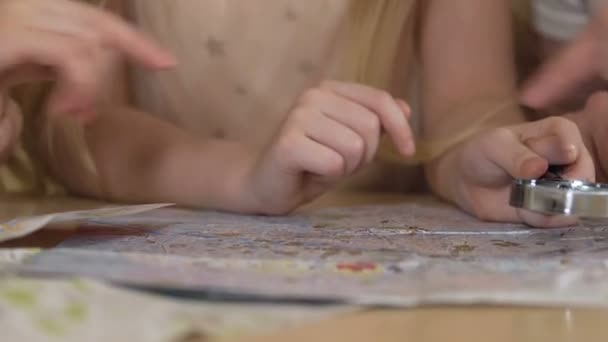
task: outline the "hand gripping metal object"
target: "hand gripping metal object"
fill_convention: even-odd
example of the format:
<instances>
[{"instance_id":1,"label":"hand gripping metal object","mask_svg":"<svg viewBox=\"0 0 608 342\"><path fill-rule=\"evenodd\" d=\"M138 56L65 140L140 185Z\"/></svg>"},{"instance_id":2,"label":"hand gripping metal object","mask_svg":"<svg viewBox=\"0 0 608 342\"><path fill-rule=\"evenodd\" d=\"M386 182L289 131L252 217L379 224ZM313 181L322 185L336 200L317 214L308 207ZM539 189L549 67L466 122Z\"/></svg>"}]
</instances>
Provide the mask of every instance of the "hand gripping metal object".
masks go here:
<instances>
[{"instance_id":1,"label":"hand gripping metal object","mask_svg":"<svg viewBox=\"0 0 608 342\"><path fill-rule=\"evenodd\" d=\"M549 215L559 215L572 216L584 219L608 219L608 184L593 183L577 180L566 180L559 175L563 166L552 166L545 176L539 179L524 180L520 179L514 181L511 190L510 202L511 206Z\"/></svg>"}]
</instances>

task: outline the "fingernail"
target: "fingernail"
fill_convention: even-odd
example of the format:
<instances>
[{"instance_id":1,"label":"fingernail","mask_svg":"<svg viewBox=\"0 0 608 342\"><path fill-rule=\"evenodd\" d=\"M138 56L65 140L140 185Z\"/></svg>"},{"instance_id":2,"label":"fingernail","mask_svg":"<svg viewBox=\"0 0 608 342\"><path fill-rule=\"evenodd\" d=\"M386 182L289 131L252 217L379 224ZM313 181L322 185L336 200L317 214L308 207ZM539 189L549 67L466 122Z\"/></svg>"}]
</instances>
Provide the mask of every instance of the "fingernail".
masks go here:
<instances>
[{"instance_id":1,"label":"fingernail","mask_svg":"<svg viewBox=\"0 0 608 342\"><path fill-rule=\"evenodd\" d=\"M404 111L404 114L406 118L407 119L409 120L410 119L412 115L411 110L408 109L407 111Z\"/></svg>"},{"instance_id":2,"label":"fingernail","mask_svg":"<svg viewBox=\"0 0 608 342\"><path fill-rule=\"evenodd\" d=\"M402 152L405 156L410 156L414 154L415 152L415 143L411 140L404 143L403 147Z\"/></svg>"},{"instance_id":3,"label":"fingernail","mask_svg":"<svg viewBox=\"0 0 608 342\"><path fill-rule=\"evenodd\" d=\"M409 104L405 101L400 99L395 100L400 107L400 109L405 113L403 114L409 115L411 112L411 108Z\"/></svg>"},{"instance_id":4,"label":"fingernail","mask_svg":"<svg viewBox=\"0 0 608 342\"><path fill-rule=\"evenodd\" d=\"M170 54L166 54L157 59L157 66L160 68L171 68L176 67L178 63L177 58Z\"/></svg>"},{"instance_id":5,"label":"fingernail","mask_svg":"<svg viewBox=\"0 0 608 342\"><path fill-rule=\"evenodd\" d=\"M530 157L522 162L521 166L522 178L537 178L543 175L547 171L548 167L548 162L542 158L536 157Z\"/></svg>"},{"instance_id":6,"label":"fingernail","mask_svg":"<svg viewBox=\"0 0 608 342\"><path fill-rule=\"evenodd\" d=\"M569 154L576 154L577 150L576 146L573 144L569 144L565 146L564 147L564 152L568 153Z\"/></svg>"}]
</instances>

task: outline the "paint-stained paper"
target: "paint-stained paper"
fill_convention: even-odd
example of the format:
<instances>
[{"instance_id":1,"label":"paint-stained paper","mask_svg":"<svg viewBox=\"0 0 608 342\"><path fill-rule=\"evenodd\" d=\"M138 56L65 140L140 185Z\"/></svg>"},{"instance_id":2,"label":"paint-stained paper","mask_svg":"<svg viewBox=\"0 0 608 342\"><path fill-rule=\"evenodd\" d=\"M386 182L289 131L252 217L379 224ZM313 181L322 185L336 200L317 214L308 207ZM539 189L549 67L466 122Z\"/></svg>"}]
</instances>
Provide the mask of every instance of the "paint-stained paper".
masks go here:
<instances>
[{"instance_id":1,"label":"paint-stained paper","mask_svg":"<svg viewBox=\"0 0 608 342\"><path fill-rule=\"evenodd\" d=\"M429 304L470 304L475 303L539 305L608 306L608 225L580 226L552 229L534 229L521 225L482 222L452 207L432 201L411 203L330 209L285 217L257 217L205 211L192 211L170 208L162 209L136 216L99 219L91 222L58 247L26 258L19 267L26 273L86 276L136 286L227 296L256 296L268 299L327 300L358 304L409 306Z\"/></svg>"},{"instance_id":2,"label":"paint-stained paper","mask_svg":"<svg viewBox=\"0 0 608 342\"><path fill-rule=\"evenodd\" d=\"M89 220L113 217L132 215L164 207L170 206L170 204L150 204L146 205L123 206L113 207L109 207L91 210L77 211L51 214L18 218L0 224L0 242L1 242L26 236L50 224L55 224L73 222L81 222Z\"/></svg>"},{"instance_id":3,"label":"paint-stained paper","mask_svg":"<svg viewBox=\"0 0 608 342\"><path fill-rule=\"evenodd\" d=\"M272 333L282 329L313 322L354 310L346 307L330 307L250 305L196 302L187 302L114 287L88 280L47 280L0 276L0 341L54 341L73 342L89 341L93 342L118 341L141 342L199 341L214 341L240 337Z\"/></svg>"}]
</instances>

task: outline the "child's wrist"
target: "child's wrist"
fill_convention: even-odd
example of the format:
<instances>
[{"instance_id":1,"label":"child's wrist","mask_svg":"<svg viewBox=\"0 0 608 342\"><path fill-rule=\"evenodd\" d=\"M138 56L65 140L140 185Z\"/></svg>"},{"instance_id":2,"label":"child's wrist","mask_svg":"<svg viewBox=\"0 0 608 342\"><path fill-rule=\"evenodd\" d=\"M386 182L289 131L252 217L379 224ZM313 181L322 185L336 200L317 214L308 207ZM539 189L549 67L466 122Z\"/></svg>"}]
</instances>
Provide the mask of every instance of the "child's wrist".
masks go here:
<instances>
[{"instance_id":1,"label":"child's wrist","mask_svg":"<svg viewBox=\"0 0 608 342\"><path fill-rule=\"evenodd\" d=\"M260 204L257 200L254 192L255 170L257 162L257 154L255 150L248 147L244 144L240 143L234 156L235 161L229 173L225 175L226 179L224 192L225 196L224 202L226 209L246 214L256 214L260 209Z\"/></svg>"},{"instance_id":2,"label":"child's wrist","mask_svg":"<svg viewBox=\"0 0 608 342\"><path fill-rule=\"evenodd\" d=\"M458 156L461 146L456 146L431 162L430 162L425 171L427 179L434 193L441 198L462 207L462 186L461 188L462 179Z\"/></svg>"},{"instance_id":3,"label":"child's wrist","mask_svg":"<svg viewBox=\"0 0 608 342\"><path fill-rule=\"evenodd\" d=\"M193 138L180 141L166 152L167 160L162 163L167 169L158 173L171 176L162 176L163 181L153 183L160 187L156 191L161 197L169 195L170 200L182 205L219 210L224 210L244 213L249 211L250 205L246 199L250 159L247 146L240 143L216 140L198 139ZM174 172L175 168L182 171Z\"/></svg>"}]
</instances>

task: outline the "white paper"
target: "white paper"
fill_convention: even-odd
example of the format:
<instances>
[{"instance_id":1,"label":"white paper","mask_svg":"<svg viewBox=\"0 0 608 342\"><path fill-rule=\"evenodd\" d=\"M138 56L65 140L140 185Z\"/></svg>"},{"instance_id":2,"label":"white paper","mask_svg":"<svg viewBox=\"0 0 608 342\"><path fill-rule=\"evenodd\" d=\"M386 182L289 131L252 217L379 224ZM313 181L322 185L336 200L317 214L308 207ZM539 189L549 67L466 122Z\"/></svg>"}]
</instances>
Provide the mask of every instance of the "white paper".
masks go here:
<instances>
[{"instance_id":1,"label":"white paper","mask_svg":"<svg viewBox=\"0 0 608 342\"><path fill-rule=\"evenodd\" d=\"M132 215L169 206L172 204L148 204L146 205L137 205L127 206L109 207L97 209L80 211L75 211L19 218L14 219L0 224L0 242L1 242L26 236L50 224L74 222L78 222L95 219Z\"/></svg>"}]
</instances>

